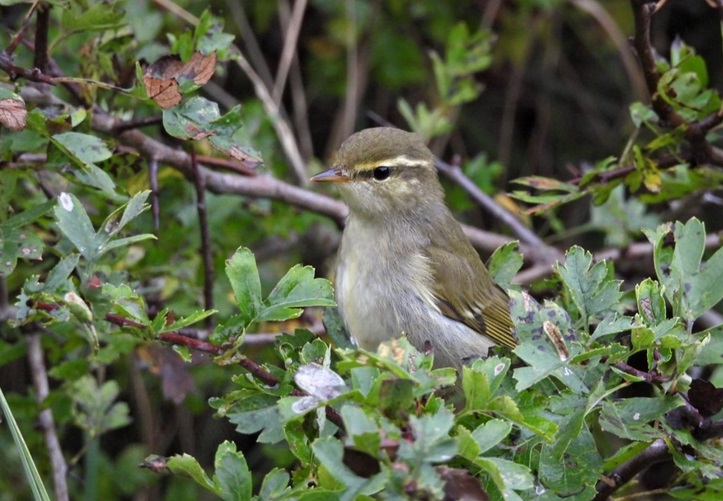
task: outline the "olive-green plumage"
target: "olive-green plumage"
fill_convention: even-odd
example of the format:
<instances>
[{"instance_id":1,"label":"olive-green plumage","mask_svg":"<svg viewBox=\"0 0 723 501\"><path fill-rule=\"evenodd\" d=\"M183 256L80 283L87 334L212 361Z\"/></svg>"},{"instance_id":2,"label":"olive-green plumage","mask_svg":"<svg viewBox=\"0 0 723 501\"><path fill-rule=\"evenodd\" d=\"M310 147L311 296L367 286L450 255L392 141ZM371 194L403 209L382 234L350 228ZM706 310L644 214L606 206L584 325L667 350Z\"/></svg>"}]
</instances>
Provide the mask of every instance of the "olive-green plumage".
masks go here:
<instances>
[{"instance_id":1,"label":"olive-green plumage","mask_svg":"<svg viewBox=\"0 0 723 501\"><path fill-rule=\"evenodd\" d=\"M348 331L361 347L374 350L381 342L404 334L420 350L428 340L434 348L436 366L460 367L468 358L486 355L490 346L497 344L513 347L515 342L506 293L497 286L446 205L432 154L417 135L393 128L382 127L363 130L351 136L341 146L334 167L312 178L316 181L335 181L351 209L341 244L336 281L337 300Z\"/></svg>"}]
</instances>

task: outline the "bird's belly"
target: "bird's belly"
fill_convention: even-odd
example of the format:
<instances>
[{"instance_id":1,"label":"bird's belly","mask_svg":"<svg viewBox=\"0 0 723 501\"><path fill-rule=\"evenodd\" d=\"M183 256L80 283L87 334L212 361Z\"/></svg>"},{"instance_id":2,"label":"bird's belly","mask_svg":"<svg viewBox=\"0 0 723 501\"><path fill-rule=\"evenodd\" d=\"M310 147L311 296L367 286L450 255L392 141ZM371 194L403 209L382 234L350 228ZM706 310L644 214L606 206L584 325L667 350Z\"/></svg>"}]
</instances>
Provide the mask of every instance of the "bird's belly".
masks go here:
<instances>
[{"instance_id":1,"label":"bird's belly","mask_svg":"<svg viewBox=\"0 0 723 501\"><path fill-rule=\"evenodd\" d=\"M486 338L463 324L443 315L435 306L427 285L418 279L425 271L425 264L420 256L419 261L413 257L405 259L400 263L385 264L385 259L377 259L374 266L359 267L360 260L353 260L341 265L337 273L336 286L337 300L348 331L360 347L374 352L381 342L405 335L417 349L423 350L427 342L431 343L435 356L435 366L461 367L465 359L486 355L491 342Z\"/></svg>"}]
</instances>

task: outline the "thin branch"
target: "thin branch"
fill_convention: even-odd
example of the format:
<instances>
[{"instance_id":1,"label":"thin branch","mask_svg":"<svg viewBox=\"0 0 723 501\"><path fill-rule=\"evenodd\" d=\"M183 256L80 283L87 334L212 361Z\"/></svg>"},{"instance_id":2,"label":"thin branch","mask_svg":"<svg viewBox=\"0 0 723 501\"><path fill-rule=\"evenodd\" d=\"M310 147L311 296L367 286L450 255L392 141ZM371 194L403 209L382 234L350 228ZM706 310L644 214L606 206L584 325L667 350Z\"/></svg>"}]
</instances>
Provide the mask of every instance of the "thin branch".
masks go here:
<instances>
[{"instance_id":1,"label":"thin branch","mask_svg":"<svg viewBox=\"0 0 723 501\"><path fill-rule=\"evenodd\" d=\"M115 131L115 133L119 134L127 130L146 127L151 126L162 124L164 118L160 115L156 116L151 116L139 119L131 120L119 124Z\"/></svg>"},{"instance_id":2,"label":"thin branch","mask_svg":"<svg viewBox=\"0 0 723 501\"><path fill-rule=\"evenodd\" d=\"M249 22L244 10L242 3L236 0L226 0L226 7L230 15L231 19L236 25L238 33L243 41L245 50L248 52L250 61L257 72L261 80L267 88L271 88L273 84L273 78L261 48L255 35L255 31Z\"/></svg>"},{"instance_id":3,"label":"thin branch","mask_svg":"<svg viewBox=\"0 0 723 501\"><path fill-rule=\"evenodd\" d=\"M46 408L39 412L39 421L45 440L52 468L55 498L60 501L67 501L69 497L68 487L66 478L68 469L57 434L52 409ZM27 336L28 350L28 361L38 404L41 408L49 394L49 388L47 370L45 364L41 341L41 336L38 332Z\"/></svg>"},{"instance_id":4,"label":"thin branch","mask_svg":"<svg viewBox=\"0 0 723 501\"><path fill-rule=\"evenodd\" d=\"M570 2L581 10L588 13L600 26L605 32L615 46L619 55L634 94L640 99L644 98L646 90L645 82L632 53L631 53L628 40L615 21L605 9L600 2L593 0L570 0Z\"/></svg>"},{"instance_id":5,"label":"thin branch","mask_svg":"<svg viewBox=\"0 0 723 501\"><path fill-rule=\"evenodd\" d=\"M149 183L151 190L151 205L154 227L155 232L159 232L160 228L160 195L158 179L158 160L151 158L148 163L148 169Z\"/></svg>"},{"instance_id":6,"label":"thin branch","mask_svg":"<svg viewBox=\"0 0 723 501\"><path fill-rule=\"evenodd\" d=\"M214 275L213 258L212 254L205 194L205 181L199 167L195 154L192 149L191 154L191 161L194 185L196 190L196 204L198 216L201 240L201 246L200 250L204 269L204 308L211 311L214 307L213 292ZM210 316L205 319L205 327L212 328L214 319Z\"/></svg>"},{"instance_id":7,"label":"thin branch","mask_svg":"<svg viewBox=\"0 0 723 501\"><path fill-rule=\"evenodd\" d=\"M42 72L47 72L49 59L48 50L48 39L50 12L52 6L43 2L39 2L36 14L36 27L34 45L34 66Z\"/></svg>"},{"instance_id":8,"label":"thin branch","mask_svg":"<svg viewBox=\"0 0 723 501\"><path fill-rule=\"evenodd\" d=\"M277 106L280 105L282 96L286 85L290 69L293 61L296 57L296 48L300 31L308 0L296 0L290 16L288 14L288 4L285 2L279 2L280 16L283 25L282 32L286 34L272 93L272 97Z\"/></svg>"},{"instance_id":9,"label":"thin branch","mask_svg":"<svg viewBox=\"0 0 723 501\"><path fill-rule=\"evenodd\" d=\"M543 242L541 238L534 233L511 213L495 202L493 198L488 195L481 190L466 176L459 166L449 164L438 159L435 163L439 171L463 188L472 199L474 201L501 222L508 227L519 237L521 241L536 248L538 252L544 254L551 261L558 258L561 255L559 251Z\"/></svg>"}]
</instances>

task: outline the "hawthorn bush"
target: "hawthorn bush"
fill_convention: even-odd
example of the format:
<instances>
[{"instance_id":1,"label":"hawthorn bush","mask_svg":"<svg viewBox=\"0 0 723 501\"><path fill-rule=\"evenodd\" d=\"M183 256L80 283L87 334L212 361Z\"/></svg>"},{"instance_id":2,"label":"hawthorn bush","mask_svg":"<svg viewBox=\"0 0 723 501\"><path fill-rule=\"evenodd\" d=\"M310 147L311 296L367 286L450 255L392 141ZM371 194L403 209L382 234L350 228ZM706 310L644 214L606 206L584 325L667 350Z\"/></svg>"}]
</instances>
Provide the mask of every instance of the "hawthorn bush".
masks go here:
<instances>
[{"instance_id":1,"label":"hawthorn bush","mask_svg":"<svg viewBox=\"0 0 723 501\"><path fill-rule=\"evenodd\" d=\"M718 499L723 495L723 314L723 258L720 211L723 171L720 52L720 2L587 1L416 2L213 2L203 11L191 2L54 1L2 3L0 109L0 405L6 424L0 435L6 459L0 479L0 499L110 499L577 499L639 498ZM436 152L450 202L498 284L508 290L519 346L473 361L461 372L433 367L434 345L421 354L400 337L371 353L352 345L336 312L330 275L346 208L332 196L310 191L306 182L350 132L375 123L390 123L419 132ZM698 22L695 36L675 22ZM508 195L496 190L509 180L516 186Z\"/></svg>"}]
</instances>

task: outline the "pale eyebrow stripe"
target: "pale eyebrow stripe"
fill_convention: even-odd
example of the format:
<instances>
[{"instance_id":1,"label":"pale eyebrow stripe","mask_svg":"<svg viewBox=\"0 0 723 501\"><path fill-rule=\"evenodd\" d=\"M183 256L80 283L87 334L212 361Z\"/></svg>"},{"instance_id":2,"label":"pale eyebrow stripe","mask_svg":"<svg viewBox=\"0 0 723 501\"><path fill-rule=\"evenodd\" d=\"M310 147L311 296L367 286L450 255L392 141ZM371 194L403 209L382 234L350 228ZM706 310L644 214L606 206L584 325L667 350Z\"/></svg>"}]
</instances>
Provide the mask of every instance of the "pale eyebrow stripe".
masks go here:
<instances>
[{"instance_id":1,"label":"pale eyebrow stripe","mask_svg":"<svg viewBox=\"0 0 723 501\"><path fill-rule=\"evenodd\" d=\"M418 166L424 162L420 160L411 158L406 155L401 155L399 156L386 158L378 161L362 163L357 165L357 170L362 171L371 171L376 168L384 166L392 168L399 167L413 167Z\"/></svg>"}]
</instances>

